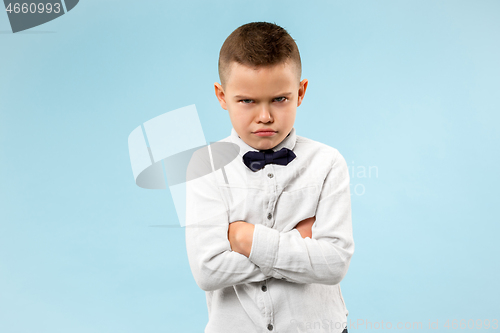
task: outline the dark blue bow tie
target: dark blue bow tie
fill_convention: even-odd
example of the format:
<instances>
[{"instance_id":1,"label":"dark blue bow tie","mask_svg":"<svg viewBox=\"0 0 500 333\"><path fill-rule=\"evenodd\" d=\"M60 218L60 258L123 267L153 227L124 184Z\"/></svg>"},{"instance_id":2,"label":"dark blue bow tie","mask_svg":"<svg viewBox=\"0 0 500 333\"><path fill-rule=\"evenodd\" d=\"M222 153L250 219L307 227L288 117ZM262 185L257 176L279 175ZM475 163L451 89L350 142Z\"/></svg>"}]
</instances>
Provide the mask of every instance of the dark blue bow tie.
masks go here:
<instances>
[{"instance_id":1,"label":"dark blue bow tie","mask_svg":"<svg viewBox=\"0 0 500 333\"><path fill-rule=\"evenodd\" d=\"M275 152L272 149L264 150L258 152L254 151L249 151L243 155L243 161L246 166L251 170L255 172L263 168L268 164L273 164L286 165L292 161L296 156L293 151L285 147Z\"/></svg>"}]
</instances>

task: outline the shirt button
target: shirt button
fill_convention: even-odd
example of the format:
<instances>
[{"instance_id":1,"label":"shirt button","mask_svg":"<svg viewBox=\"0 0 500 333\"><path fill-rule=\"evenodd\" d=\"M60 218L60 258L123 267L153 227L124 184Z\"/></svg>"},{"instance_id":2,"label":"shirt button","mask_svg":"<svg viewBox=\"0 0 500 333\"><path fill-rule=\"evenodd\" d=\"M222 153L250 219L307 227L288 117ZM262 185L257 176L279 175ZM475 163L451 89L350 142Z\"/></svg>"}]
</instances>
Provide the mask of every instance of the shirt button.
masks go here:
<instances>
[{"instance_id":1,"label":"shirt button","mask_svg":"<svg viewBox=\"0 0 500 333\"><path fill-rule=\"evenodd\" d=\"M267 219L271 220L270 219L272 218L272 214L270 212L267 216Z\"/></svg>"},{"instance_id":2,"label":"shirt button","mask_svg":"<svg viewBox=\"0 0 500 333\"><path fill-rule=\"evenodd\" d=\"M266 292L267 290L267 288L264 284L261 289L262 289L262 291Z\"/></svg>"},{"instance_id":3,"label":"shirt button","mask_svg":"<svg viewBox=\"0 0 500 333\"><path fill-rule=\"evenodd\" d=\"M273 325L272 324L268 324L267 328L268 328L269 331L273 330Z\"/></svg>"},{"instance_id":4,"label":"shirt button","mask_svg":"<svg viewBox=\"0 0 500 333\"><path fill-rule=\"evenodd\" d=\"M268 173L267 177L268 176L270 178L274 177L273 176L273 174L272 173Z\"/></svg>"}]
</instances>

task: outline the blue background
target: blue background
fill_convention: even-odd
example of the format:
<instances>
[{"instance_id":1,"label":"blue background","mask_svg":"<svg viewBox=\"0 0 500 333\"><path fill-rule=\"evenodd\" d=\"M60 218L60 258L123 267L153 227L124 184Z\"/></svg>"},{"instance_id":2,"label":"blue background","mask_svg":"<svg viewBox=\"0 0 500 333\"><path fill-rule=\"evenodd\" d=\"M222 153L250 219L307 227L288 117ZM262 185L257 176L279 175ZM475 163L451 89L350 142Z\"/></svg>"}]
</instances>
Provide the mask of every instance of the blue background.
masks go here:
<instances>
[{"instance_id":1,"label":"blue background","mask_svg":"<svg viewBox=\"0 0 500 333\"><path fill-rule=\"evenodd\" d=\"M12 34L5 12L0 13L0 333L149 332L202 332L208 319L204 292L196 286L187 261L183 228L158 226L179 224L169 190L144 190L134 184L126 140L132 130L153 117L195 103L209 143L229 136L232 127L228 116L215 99L213 83L218 81L217 64L219 50L226 37L238 26L253 21L275 22L287 29L299 46L303 64L303 78L310 80L304 101L297 110L296 133L338 148L351 169L353 228L356 247L348 273L341 284L351 323L349 332L370 330L361 320L374 323L422 322L423 331L429 331L427 323L439 321L438 331L451 331L444 327L446 320L500 320L498 219L500 75L500 1L401 1L391 0L369 1L97 1L83 0L67 15L25 32Z\"/></svg>"}]
</instances>

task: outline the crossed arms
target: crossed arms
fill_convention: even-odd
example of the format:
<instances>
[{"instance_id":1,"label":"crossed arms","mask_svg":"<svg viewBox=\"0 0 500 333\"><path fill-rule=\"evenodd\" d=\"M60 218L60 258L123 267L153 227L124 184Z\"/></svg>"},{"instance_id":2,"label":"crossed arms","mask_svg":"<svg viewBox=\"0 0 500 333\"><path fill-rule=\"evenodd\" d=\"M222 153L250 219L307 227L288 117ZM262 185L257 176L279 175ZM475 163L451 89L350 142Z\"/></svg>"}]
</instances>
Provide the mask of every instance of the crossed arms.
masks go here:
<instances>
[{"instance_id":1,"label":"crossed arms","mask_svg":"<svg viewBox=\"0 0 500 333\"><path fill-rule=\"evenodd\" d=\"M228 231L228 239L230 243L231 250L239 253L249 257L252 245L254 229L255 228L253 224L242 221L237 221L229 224ZM299 222L294 228L298 230L302 238L306 238L307 237L312 238L312 226L315 220L315 216L310 218L305 219Z\"/></svg>"},{"instance_id":2,"label":"crossed arms","mask_svg":"<svg viewBox=\"0 0 500 333\"><path fill-rule=\"evenodd\" d=\"M354 243L352 237L351 210L348 172L346 163L342 156L337 152L333 159L331 167L324 181L315 216L301 221L291 230L282 232L260 224L253 224L243 221L229 221L228 212L216 183L215 172L186 183L186 244L189 263L196 282L201 289L209 291L245 283L260 282L271 277L297 283L316 283L333 285L339 283L347 272L354 249Z\"/></svg>"}]
</instances>

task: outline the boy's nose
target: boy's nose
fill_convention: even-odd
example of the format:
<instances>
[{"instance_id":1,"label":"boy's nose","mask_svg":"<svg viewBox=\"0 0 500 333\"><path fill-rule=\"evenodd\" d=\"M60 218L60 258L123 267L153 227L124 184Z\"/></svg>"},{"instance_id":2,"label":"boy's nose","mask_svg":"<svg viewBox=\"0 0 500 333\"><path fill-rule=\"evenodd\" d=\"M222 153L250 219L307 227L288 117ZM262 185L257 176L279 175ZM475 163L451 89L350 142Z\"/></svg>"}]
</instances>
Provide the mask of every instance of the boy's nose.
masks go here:
<instances>
[{"instance_id":1,"label":"boy's nose","mask_svg":"<svg viewBox=\"0 0 500 333\"><path fill-rule=\"evenodd\" d=\"M263 122L268 122L273 119L270 111L270 107L267 105L263 105L260 110L259 113L259 120L261 120Z\"/></svg>"}]
</instances>

